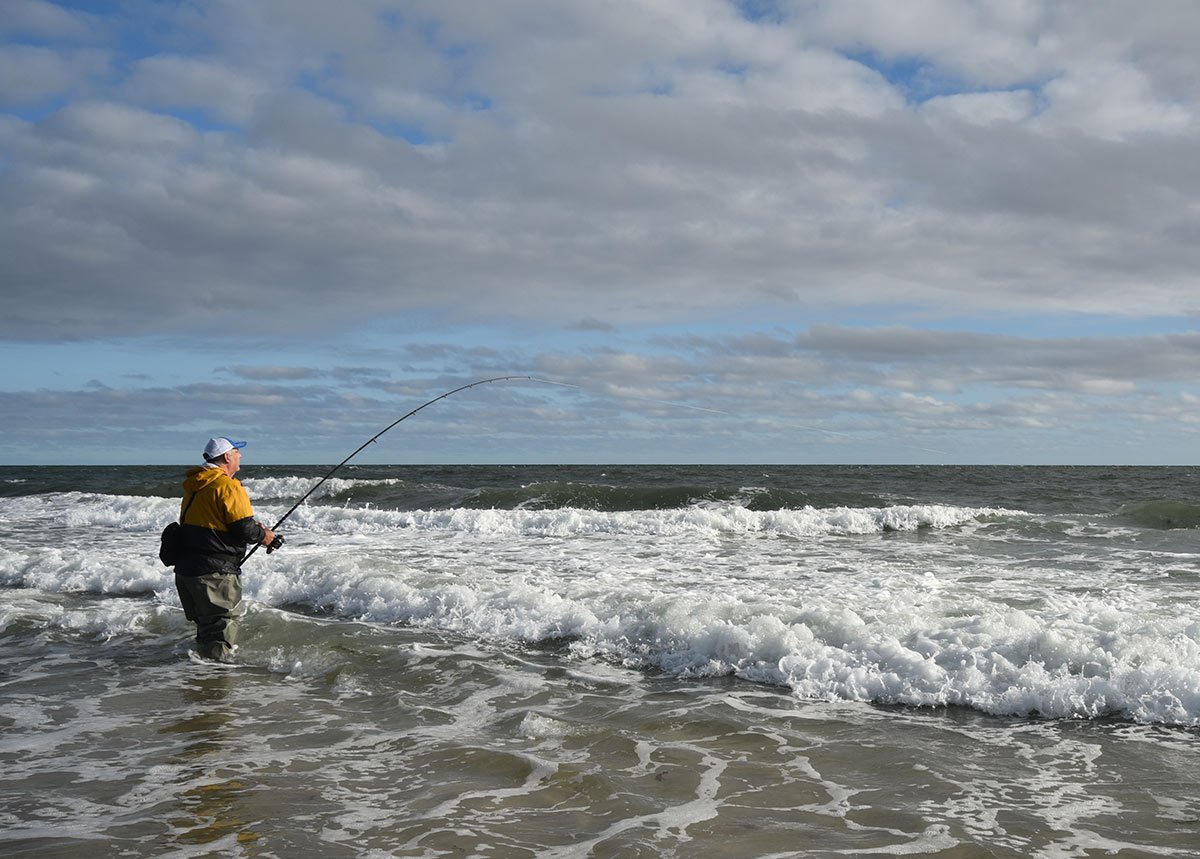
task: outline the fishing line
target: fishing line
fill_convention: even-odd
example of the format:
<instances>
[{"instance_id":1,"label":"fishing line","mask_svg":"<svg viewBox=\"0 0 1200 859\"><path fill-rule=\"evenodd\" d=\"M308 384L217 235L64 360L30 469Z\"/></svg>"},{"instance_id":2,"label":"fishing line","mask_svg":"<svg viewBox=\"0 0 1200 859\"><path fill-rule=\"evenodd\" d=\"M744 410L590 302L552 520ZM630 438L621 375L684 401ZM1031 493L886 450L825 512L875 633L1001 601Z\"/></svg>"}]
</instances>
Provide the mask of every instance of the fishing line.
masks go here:
<instances>
[{"instance_id":1,"label":"fishing line","mask_svg":"<svg viewBox=\"0 0 1200 859\"><path fill-rule=\"evenodd\" d=\"M275 531L322 485L336 472L363 450L397 425L426 408L452 395L481 385L498 382L516 380L523 380L575 388L579 386L523 375L509 375L479 380L450 390L424 403L396 420L370 438L334 467L305 493L275 524L270 530ZM255 544L239 562L239 568L255 553L261 544Z\"/></svg>"}]
</instances>

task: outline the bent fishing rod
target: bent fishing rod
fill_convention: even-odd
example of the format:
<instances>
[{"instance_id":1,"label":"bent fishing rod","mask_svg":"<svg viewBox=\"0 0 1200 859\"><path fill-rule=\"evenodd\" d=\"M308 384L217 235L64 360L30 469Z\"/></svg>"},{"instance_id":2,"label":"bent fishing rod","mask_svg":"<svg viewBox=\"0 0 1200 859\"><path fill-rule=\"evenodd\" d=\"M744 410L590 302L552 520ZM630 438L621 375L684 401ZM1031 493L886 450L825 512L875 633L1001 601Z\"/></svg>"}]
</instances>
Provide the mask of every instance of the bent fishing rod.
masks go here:
<instances>
[{"instance_id":1,"label":"bent fishing rod","mask_svg":"<svg viewBox=\"0 0 1200 859\"><path fill-rule=\"evenodd\" d=\"M424 403L396 420L370 438L334 467L305 493L275 524L270 530L276 531L314 492L360 452L396 426L426 408L452 395L481 385L498 382L516 380L531 381L568 387L578 387L573 385L525 375L508 375L475 381L446 392ZM261 544L255 544L238 563L239 568L255 553ZM269 546L268 553L273 550Z\"/></svg>"}]
</instances>

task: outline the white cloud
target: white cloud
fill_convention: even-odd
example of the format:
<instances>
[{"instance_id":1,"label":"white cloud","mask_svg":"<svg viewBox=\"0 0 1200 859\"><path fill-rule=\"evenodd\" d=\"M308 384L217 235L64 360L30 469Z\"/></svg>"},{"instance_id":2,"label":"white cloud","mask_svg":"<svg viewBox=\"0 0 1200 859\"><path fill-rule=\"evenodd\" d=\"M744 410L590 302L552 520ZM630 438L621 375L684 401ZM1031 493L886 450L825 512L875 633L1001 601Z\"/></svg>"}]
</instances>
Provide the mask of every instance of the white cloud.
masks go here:
<instances>
[{"instance_id":1,"label":"white cloud","mask_svg":"<svg viewBox=\"0 0 1200 859\"><path fill-rule=\"evenodd\" d=\"M269 91L270 83L247 76L246 71L233 69L214 60L165 55L156 55L136 61L121 94L135 102L152 108L177 109L197 109L221 121L243 124L252 117L257 100Z\"/></svg>"},{"instance_id":2,"label":"white cloud","mask_svg":"<svg viewBox=\"0 0 1200 859\"><path fill-rule=\"evenodd\" d=\"M1030 90L1016 91L969 93L935 97L921 104L919 109L922 116L950 122L962 122L974 125L986 125L999 122L1017 123L1032 117L1036 110L1036 98Z\"/></svg>"},{"instance_id":3,"label":"white cloud","mask_svg":"<svg viewBox=\"0 0 1200 859\"><path fill-rule=\"evenodd\" d=\"M11 36L61 40L73 43L90 41L99 37L103 32L102 19L79 11L70 11L45 0L6 0L3 14L0 18L0 37Z\"/></svg>"},{"instance_id":4,"label":"white cloud","mask_svg":"<svg viewBox=\"0 0 1200 859\"><path fill-rule=\"evenodd\" d=\"M985 0L966 2L955 0L912 0L900 4L886 0L842 0L836 3L799 0L788 5L800 26L815 37L842 48L874 51L887 60L921 58L975 86L1003 87L1044 74L1048 63L1038 37L1045 31L1052 5L1031 0Z\"/></svg>"},{"instance_id":5,"label":"white cloud","mask_svg":"<svg viewBox=\"0 0 1200 859\"><path fill-rule=\"evenodd\" d=\"M35 104L49 97L82 90L88 77L105 72L107 58L100 52L83 50L62 52L39 46L19 44L0 44L0 105L22 106Z\"/></svg>"},{"instance_id":6,"label":"white cloud","mask_svg":"<svg viewBox=\"0 0 1200 859\"><path fill-rule=\"evenodd\" d=\"M1042 91L1051 104L1038 123L1054 129L1078 129L1101 138L1120 140L1135 134L1182 132L1195 125L1194 108L1157 97L1147 73L1127 63L1081 63L1065 74L1047 83Z\"/></svg>"},{"instance_id":7,"label":"white cloud","mask_svg":"<svg viewBox=\"0 0 1200 859\"><path fill-rule=\"evenodd\" d=\"M194 129L187 123L171 117L123 104L107 101L83 101L64 108L43 122L36 130L38 138L34 140L24 139L22 143L73 146L81 157L103 159L107 147L129 147L143 153L159 151L161 157L178 164L187 154L178 151L197 138ZM96 168L109 168L128 154L119 152L104 163L96 164ZM59 158L66 153L50 152L47 160Z\"/></svg>"}]
</instances>

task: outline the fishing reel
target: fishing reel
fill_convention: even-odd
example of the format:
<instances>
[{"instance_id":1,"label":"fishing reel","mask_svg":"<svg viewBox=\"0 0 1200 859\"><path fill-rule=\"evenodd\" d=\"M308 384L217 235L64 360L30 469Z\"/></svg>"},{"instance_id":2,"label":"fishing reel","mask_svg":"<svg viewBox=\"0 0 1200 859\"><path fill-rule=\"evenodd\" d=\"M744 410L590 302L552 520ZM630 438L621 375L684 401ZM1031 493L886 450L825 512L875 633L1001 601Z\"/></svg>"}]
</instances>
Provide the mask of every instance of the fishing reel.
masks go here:
<instances>
[{"instance_id":1,"label":"fishing reel","mask_svg":"<svg viewBox=\"0 0 1200 859\"><path fill-rule=\"evenodd\" d=\"M267 546L267 555L282 547L285 541L282 535L276 534L274 538Z\"/></svg>"}]
</instances>

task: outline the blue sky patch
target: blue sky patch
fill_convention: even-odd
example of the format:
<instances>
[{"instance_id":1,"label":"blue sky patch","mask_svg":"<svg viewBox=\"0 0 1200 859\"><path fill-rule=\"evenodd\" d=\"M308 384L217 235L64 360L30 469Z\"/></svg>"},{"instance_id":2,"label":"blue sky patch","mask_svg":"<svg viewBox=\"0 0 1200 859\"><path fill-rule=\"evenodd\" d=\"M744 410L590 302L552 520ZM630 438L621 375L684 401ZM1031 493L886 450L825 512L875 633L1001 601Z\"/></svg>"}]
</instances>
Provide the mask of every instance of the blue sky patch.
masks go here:
<instances>
[{"instance_id":1,"label":"blue sky patch","mask_svg":"<svg viewBox=\"0 0 1200 859\"><path fill-rule=\"evenodd\" d=\"M955 94L963 91L963 82L940 71L929 61L915 56L888 58L874 52L861 50L845 52L847 58L877 72L903 93L909 103L920 103L939 96Z\"/></svg>"}]
</instances>

